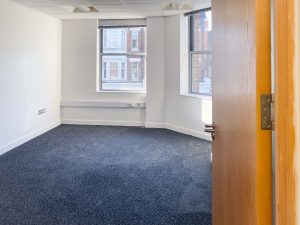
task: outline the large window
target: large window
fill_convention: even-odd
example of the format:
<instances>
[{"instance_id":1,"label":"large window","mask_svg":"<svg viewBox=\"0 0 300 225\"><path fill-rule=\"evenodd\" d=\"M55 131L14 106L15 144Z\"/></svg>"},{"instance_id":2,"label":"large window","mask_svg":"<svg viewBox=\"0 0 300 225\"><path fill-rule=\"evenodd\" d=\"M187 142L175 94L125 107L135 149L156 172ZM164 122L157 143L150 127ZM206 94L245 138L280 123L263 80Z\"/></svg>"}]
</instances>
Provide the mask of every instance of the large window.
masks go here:
<instances>
[{"instance_id":1,"label":"large window","mask_svg":"<svg viewBox=\"0 0 300 225\"><path fill-rule=\"evenodd\" d=\"M100 91L145 91L145 56L146 58L145 43L146 27L142 25L135 26L130 25L130 26L99 26L100 40L100 50L99 65L101 74L99 80L100 82L99 87Z\"/></svg>"},{"instance_id":2,"label":"large window","mask_svg":"<svg viewBox=\"0 0 300 225\"><path fill-rule=\"evenodd\" d=\"M212 92L212 47L211 43L212 27L211 8L192 13L188 16L189 28L189 90L190 94L202 95L211 96Z\"/></svg>"}]
</instances>

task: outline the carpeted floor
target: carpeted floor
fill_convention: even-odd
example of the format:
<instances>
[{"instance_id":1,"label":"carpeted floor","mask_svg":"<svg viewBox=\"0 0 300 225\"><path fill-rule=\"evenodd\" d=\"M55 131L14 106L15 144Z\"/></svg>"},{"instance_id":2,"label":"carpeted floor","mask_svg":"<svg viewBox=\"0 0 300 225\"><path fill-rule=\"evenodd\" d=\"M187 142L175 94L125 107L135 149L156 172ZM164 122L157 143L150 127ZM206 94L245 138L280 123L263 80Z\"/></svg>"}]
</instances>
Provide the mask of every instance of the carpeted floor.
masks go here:
<instances>
[{"instance_id":1,"label":"carpeted floor","mask_svg":"<svg viewBox=\"0 0 300 225\"><path fill-rule=\"evenodd\" d=\"M209 142L167 130L161 129L149 129L122 127L88 126L79 126L63 125L5 154L0 157L0 225L7 225L211 225L211 168Z\"/></svg>"}]
</instances>

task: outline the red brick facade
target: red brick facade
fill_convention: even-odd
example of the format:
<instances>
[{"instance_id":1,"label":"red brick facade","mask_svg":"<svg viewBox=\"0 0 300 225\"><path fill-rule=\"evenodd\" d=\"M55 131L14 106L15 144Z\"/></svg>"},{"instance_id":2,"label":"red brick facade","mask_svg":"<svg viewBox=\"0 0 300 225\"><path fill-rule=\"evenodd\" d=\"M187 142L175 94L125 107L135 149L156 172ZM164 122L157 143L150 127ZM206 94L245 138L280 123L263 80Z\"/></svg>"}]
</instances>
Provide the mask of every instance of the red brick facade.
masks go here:
<instances>
[{"instance_id":1,"label":"red brick facade","mask_svg":"<svg viewBox=\"0 0 300 225\"><path fill-rule=\"evenodd\" d=\"M142 59L144 58L131 56L130 59L128 56L127 63L127 80L130 81L140 82L144 80L145 68L145 60ZM130 53L136 53L145 52L145 29L136 29L134 30L132 29L127 32L127 52ZM141 59L140 63L138 63L138 77L137 79L133 79L132 76L132 60L139 60L137 59ZM138 48L136 49L133 48L133 41L132 43L133 32L136 30L138 32L137 41Z\"/></svg>"},{"instance_id":2,"label":"red brick facade","mask_svg":"<svg viewBox=\"0 0 300 225\"><path fill-rule=\"evenodd\" d=\"M192 35L192 41L191 45L192 47L191 51L199 52L191 55L191 92L196 94L200 93L201 94L211 94L211 87L210 83L212 78L211 67L212 60L210 51L211 49L211 22L207 16L206 12L201 12L203 13L196 14L191 17L190 20L192 30L190 35Z\"/></svg>"}]
</instances>

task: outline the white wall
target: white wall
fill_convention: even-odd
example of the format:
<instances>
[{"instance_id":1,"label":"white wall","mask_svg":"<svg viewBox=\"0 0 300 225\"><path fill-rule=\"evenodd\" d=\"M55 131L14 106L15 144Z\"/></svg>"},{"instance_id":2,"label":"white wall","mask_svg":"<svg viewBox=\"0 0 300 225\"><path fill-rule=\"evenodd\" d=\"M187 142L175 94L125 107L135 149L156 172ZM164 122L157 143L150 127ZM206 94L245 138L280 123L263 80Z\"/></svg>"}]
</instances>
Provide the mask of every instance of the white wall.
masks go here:
<instances>
[{"instance_id":1,"label":"white wall","mask_svg":"<svg viewBox=\"0 0 300 225\"><path fill-rule=\"evenodd\" d=\"M63 57L62 102L62 122L66 124L130 125L135 126L158 127L166 128L204 138L210 137L201 130L204 123L209 123L211 114L211 100L207 100L179 95L180 91L180 76L186 75L181 69L180 61L183 42L181 42L182 32L185 32L183 20L182 16L173 16L168 18L162 17L147 18L147 94L119 93L96 93L97 57L97 20L69 20L63 21ZM146 103L146 109L142 108L119 108L121 103L129 105L136 102L141 103ZM108 103L115 103L115 107Z\"/></svg>"},{"instance_id":2,"label":"white wall","mask_svg":"<svg viewBox=\"0 0 300 225\"><path fill-rule=\"evenodd\" d=\"M188 72L184 65L183 58L186 57L186 44L185 40L186 24L185 18L181 15L166 17L166 95L166 122L170 128L186 133L189 133L200 137L207 138L208 134L204 133L202 128L204 124L211 123L212 105L211 99L199 98L188 96L180 95L180 76L187 76Z\"/></svg>"},{"instance_id":3,"label":"white wall","mask_svg":"<svg viewBox=\"0 0 300 225\"><path fill-rule=\"evenodd\" d=\"M146 115L146 127L164 127L165 119L165 108L166 104L165 99L165 41L165 17L154 17L147 19L147 87L146 108L147 106Z\"/></svg>"},{"instance_id":4,"label":"white wall","mask_svg":"<svg viewBox=\"0 0 300 225\"><path fill-rule=\"evenodd\" d=\"M60 91L61 69L61 21L10 1L0 0L0 28L1 32L0 39L0 100L1 104L0 117L0 154L1 154L32 138L41 133L60 124ZM38 117L38 109L47 108L47 113Z\"/></svg>"},{"instance_id":5,"label":"white wall","mask_svg":"<svg viewBox=\"0 0 300 225\"><path fill-rule=\"evenodd\" d=\"M110 125L117 125L140 126L144 125L145 117L145 110L142 108L119 108L120 103L134 103L145 102L145 94L125 93L100 93L96 92L97 59L97 20L67 20L63 21L62 44L62 65L63 69L62 88L62 103L61 114L62 122L66 124L87 124ZM106 102L115 103L116 107L113 106L99 107L99 102Z\"/></svg>"}]
</instances>

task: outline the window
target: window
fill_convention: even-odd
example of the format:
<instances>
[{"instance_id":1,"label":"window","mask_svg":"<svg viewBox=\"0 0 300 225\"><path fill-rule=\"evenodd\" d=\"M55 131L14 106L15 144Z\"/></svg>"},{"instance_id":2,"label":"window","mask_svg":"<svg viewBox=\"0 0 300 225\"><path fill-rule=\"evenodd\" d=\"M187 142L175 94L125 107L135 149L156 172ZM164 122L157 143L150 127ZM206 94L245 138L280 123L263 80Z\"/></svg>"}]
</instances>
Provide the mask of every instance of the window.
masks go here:
<instances>
[{"instance_id":1,"label":"window","mask_svg":"<svg viewBox=\"0 0 300 225\"><path fill-rule=\"evenodd\" d=\"M101 59L103 59L102 64L102 83L109 82L121 82L125 80L126 80L127 76L126 65L127 64L126 59L127 61L126 57L122 56L106 56Z\"/></svg>"},{"instance_id":2,"label":"window","mask_svg":"<svg viewBox=\"0 0 300 225\"><path fill-rule=\"evenodd\" d=\"M145 91L145 56L146 58L145 43L146 28L144 25L134 26L99 26L100 42L100 55L99 59L100 61L99 65L101 73L99 86L99 91Z\"/></svg>"},{"instance_id":3,"label":"window","mask_svg":"<svg viewBox=\"0 0 300 225\"><path fill-rule=\"evenodd\" d=\"M105 29L103 32L103 45L105 50L108 51L113 51L111 50L119 51L123 51L121 50L126 48L125 38L126 39L125 34L126 36L126 30L124 29Z\"/></svg>"},{"instance_id":4,"label":"window","mask_svg":"<svg viewBox=\"0 0 300 225\"><path fill-rule=\"evenodd\" d=\"M132 73L131 71L132 80L134 81L138 80L138 62L134 61L136 62L132 62Z\"/></svg>"},{"instance_id":5,"label":"window","mask_svg":"<svg viewBox=\"0 0 300 225\"><path fill-rule=\"evenodd\" d=\"M193 94L211 96L212 94L212 51L211 44L212 26L211 9L205 9L199 11L195 13L191 13L188 18L189 24L189 86L189 90L190 94Z\"/></svg>"},{"instance_id":6,"label":"window","mask_svg":"<svg viewBox=\"0 0 300 225\"><path fill-rule=\"evenodd\" d=\"M131 36L132 40L132 50L136 51L137 49L138 51L138 30L133 30L132 33L132 38Z\"/></svg>"},{"instance_id":7,"label":"window","mask_svg":"<svg viewBox=\"0 0 300 225\"><path fill-rule=\"evenodd\" d=\"M121 65L121 79L123 80L127 77L125 76L126 74L126 62L122 62Z\"/></svg>"},{"instance_id":8,"label":"window","mask_svg":"<svg viewBox=\"0 0 300 225\"><path fill-rule=\"evenodd\" d=\"M103 62L103 68L102 66L103 72L102 71L103 76L103 80L106 80L107 78L107 63L105 62Z\"/></svg>"}]
</instances>

